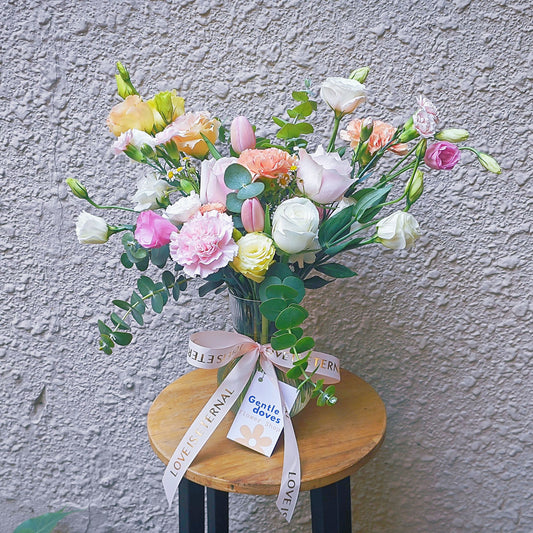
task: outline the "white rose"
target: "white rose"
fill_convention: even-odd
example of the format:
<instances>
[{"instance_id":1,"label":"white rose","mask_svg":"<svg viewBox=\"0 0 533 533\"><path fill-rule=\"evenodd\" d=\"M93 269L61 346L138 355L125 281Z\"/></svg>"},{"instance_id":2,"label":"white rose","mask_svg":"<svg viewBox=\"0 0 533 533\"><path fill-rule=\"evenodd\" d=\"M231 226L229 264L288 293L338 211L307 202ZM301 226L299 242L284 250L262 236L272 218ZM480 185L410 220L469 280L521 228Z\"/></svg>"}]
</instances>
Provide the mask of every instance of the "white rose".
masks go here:
<instances>
[{"instance_id":1,"label":"white rose","mask_svg":"<svg viewBox=\"0 0 533 533\"><path fill-rule=\"evenodd\" d=\"M143 131L135 129L130 129L119 136L112 146L114 154L117 155L124 151L130 145L140 149L145 143L154 149L156 141L154 137Z\"/></svg>"},{"instance_id":2,"label":"white rose","mask_svg":"<svg viewBox=\"0 0 533 533\"><path fill-rule=\"evenodd\" d=\"M420 236L419 229L419 225L413 215L403 211L396 211L396 212L378 222L377 227L377 235L381 243L386 247L392 249L402 249L411 247Z\"/></svg>"},{"instance_id":3,"label":"white rose","mask_svg":"<svg viewBox=\"0 0 533 533\"><path fill-rule=\"evenodd\" d=\"M309 154L303 149L299 149L299 159L297 175L297 185L301 192L314 201L320 204L328 204L339 200L353 182L351 178L351 164L347 161L343 161L337 152L331 153L326 153L321 145L319 146L314 154Z\"/></svg>"},{"instance_id":4,"label":"white rose","mask_svg":"<svg viewBox=\"0 0 533 533\"><path fill-rule=\"evenodd\" d=\"M108 241L109 233L108 226L105 220L101 217L95 216L84 211L83 210L78 217L76 224L76 232L78 239L81 244L102 244Z\"/></svg>"},{"instance_id":5,"label":"white rose","mask_svg":"<svg viewBox=\"0 0 533 533\"><path fill-rule=\"evenodd\" d=\"M166 208L165 215L171 222L175 224L188 222L187 221L191 218L198 212L201 206L200 198L198 194L193 192L188 196L182 197L174 204Z\"/></svg>"},{"instance_id":6,"label":"white rose","mask_svg":"<svg viewBox=\"0 0 533 533\"><path fill-rule=\"evenodd\" d=\"M330 77L325 80L321 87L320 94L323 100L336 112L343 114L352 113L359 105L365 101L366 97L366 93L365 86L356 80L337 77Z\"/></svg>"},{"instance_id":7,"label":"white rose","mask_svg":"<svg viewBox=\"0 0 533 533\"><path fill-rule=\"evenodd\" d=\"M147 176L140 179L137 185L137 191L133 197L133 200L138 203L135 207L135 211L141 211L149 209L153 209L159 207L158 200L160 201L165 197L165 193L168 187L168 184L165 180L159 179L154 176Z\"/></svg>"},{"instance_id":8,"label":"white rose","mask_svg":"<svg viewBox=\"0 0 533 533\"><path fill-rule=\"evenodd\" d=\"M305 198L292 198L281 203L275 211L272 222L272 236L277 246L282 250L289 254L296 254L305 250L315 250L319 249L317 234L318 236L319 216L318 211L312 202Z\"/></svg>"}]
</instances>

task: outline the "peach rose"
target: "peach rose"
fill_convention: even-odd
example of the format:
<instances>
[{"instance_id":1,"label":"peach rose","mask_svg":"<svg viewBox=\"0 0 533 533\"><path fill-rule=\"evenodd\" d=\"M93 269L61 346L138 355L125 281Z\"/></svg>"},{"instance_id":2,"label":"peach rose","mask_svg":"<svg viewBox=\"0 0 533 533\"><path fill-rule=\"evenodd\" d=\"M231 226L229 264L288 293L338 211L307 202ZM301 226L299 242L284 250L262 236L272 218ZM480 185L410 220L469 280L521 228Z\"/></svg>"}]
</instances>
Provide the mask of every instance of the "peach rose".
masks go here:
<instances>
[{"instance_id":1,"label":"peach rose","mask_svg":"<svg viewBox=\"0 0 533 533\"><path fill-rule=\"evenodd\" d=\"M396 130L392 125L378 120L373 120L373 132L368 140L368 147L370 154L374 154L378 150L389 142ZM347 129L340 132L340 136L344 141L349 141L352 148L356 148L359 142L362 123L363 119L354 119L348 124ZM408 151L408 145L404 143L392 145L389 150L399 155L405 155Z\"/></svg>"},{"instance_id":2,"label":"peach rose","mask_svg":"<svg viewBox=\"0 0 533 533\"><path fill-rule=\"evenodd\" d=\"M138 95L129 95L122 103L118 104L112 108L106 122L109 129L114 135L118 137L123 133L131 129L135 129L149 133L151 132L154 124L154 119L152 111L149 105L143 101Z\"/></svg>"},{"instance_id":3,"label":"peach rose","mask_svg":"<svg viewBox=\"0 0 533 533\"><path fill-rule=\"evenodd\" d=\"M296 165L296 157L290 155L286 152L277 148L269 148L264 150L256 149L252 149L244 150L240 155L238 159L238 163L246 167L252 174L254 180L262 177L274 179L287 175L291 168Z\"/></svg>"},{"instance_id":4,"label":"peach rose","mask_svg":"<svg viewBox=\"0 0 533 533\"><path fill-rule=\"evenodd\" d=\"M164 144L172 140L180 151L197 158L203 158L208 154L209 150L207 143L202 139L202 134L213 144L217 141L220 124L219 120L211 119L209 113L205 112L190 112L178 117L161 132L155 135L157 144Z\"/></svg>"}]
</instances>

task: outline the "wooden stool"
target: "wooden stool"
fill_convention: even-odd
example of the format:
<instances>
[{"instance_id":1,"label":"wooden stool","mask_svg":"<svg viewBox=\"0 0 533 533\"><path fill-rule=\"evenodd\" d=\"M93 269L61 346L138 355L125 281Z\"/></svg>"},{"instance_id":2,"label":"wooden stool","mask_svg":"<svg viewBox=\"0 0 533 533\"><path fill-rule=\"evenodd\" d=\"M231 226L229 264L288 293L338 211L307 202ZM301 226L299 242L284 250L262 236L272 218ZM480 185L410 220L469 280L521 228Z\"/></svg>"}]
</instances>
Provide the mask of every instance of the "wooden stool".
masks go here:
<instances>
[{"instance_id":1,"label":"wooden stool","mask_svg":"<svg viewBox=\"0 0 533 533\"><path fill-rule=\"evenodd\" d=\"M341 370L341 382L336 385L337 404L332 407L317 407L313 399L293 420L301 461L301 491L309 490L311 494L312 533L347 533L351 531L351 517L350 476L372 458L384 439L386 424L386 412L382 401L373 388L360 378L345 370ZM272 456L268 458L226 438L234 414L228 414L192 463L179 487L179 527L181 533L204 533L204 487L207 487L208 533L228 533L228 492L261 495L273 495L278 493L283 461L283 434ZM217 386L215 370L196 369L186 374L167 386L154 401L148 414L147 425L150 444L157 455L166 465L179 442Z\"/></svg>"}]
</instances>

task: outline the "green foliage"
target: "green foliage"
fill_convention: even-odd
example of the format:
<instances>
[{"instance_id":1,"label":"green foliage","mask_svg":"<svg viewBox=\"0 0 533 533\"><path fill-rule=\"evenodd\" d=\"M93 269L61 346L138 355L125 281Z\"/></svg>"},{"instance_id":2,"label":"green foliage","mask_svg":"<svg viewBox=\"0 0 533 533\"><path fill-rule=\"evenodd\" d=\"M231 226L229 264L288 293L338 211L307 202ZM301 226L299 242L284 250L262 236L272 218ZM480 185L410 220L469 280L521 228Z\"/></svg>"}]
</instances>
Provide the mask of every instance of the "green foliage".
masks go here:
<instances>
[{"instance_id":1,"label":"green foliage","mask_svg":"<svg viewBox=\"0 0 533 533\"><path fill-rule=\"evenodd\" d=\"M326 263L315 267L316 270L331 277L338 278L347 278L355 276L357 274L347 267L341 264L335 263Z\"/></svg>"},{"instance_id":2,"label":"green foliage","mask_svg":"<svg viewBox=\"0 0 533 533\"><path fill-rule=\"evenodd\" d=\"M65 517L74 511L61 511L48 513L37 517L29 519L22 523L15 529L13 533L51 533L59 522Z\"/></svg>"}]
</instances>

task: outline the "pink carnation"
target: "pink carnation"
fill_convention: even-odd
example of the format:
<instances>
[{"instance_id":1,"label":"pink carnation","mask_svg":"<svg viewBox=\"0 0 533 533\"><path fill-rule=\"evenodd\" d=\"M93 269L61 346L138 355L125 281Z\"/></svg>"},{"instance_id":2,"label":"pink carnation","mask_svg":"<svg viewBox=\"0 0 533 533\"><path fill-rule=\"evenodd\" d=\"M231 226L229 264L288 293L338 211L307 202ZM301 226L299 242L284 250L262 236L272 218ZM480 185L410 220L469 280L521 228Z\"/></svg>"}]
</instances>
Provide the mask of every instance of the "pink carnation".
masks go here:
<instances>
[{"instance_id":1,"label":"pink carnation","mask_svg":"<svg viewBox=\"0 0 533 533\"><path fill-rule=\"evenodd\" d=\"M203 215L199 214L185 223L182 227L181 232L172 235L170 245L170 254L173 259L184 267L185 274L189 276L199 276L204 278L224 267L235 257L239 248L232 238L233 226L232 220L229 215L213 210L207 212Z\"/></svg>"},{"instance_id":2,"label":"pink carnation","mask_svg":"<svg viewBox=\"0 0 533 533\"><path fill-rule=\"evenodd\" d=\"M135 238L140 245L149 249L161 247L169 243L171 234L178 229L168 220L150 210L140 212L137 220L135 234Z\"/></svg>"}]
</instances>

